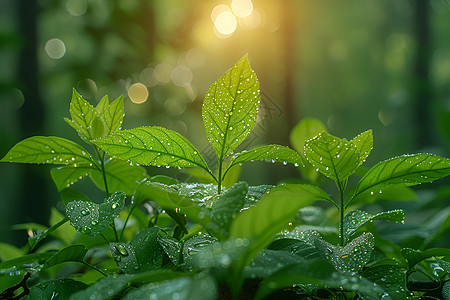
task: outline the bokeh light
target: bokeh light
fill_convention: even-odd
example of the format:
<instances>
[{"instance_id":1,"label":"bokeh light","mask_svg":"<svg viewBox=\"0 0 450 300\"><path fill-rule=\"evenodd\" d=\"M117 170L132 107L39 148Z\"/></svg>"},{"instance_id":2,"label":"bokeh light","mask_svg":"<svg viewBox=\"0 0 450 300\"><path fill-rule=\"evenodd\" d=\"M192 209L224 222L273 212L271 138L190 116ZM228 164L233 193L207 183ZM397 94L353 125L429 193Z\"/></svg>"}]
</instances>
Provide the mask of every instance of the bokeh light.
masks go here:
<instances>
[{"instance_id":1,"label":"bokeh light","mask_svg":"<svg viewBox=\"0 0 450 300\"><path fill-rule=\"evenodd\" d=\"M234 14L239 17L243 18L251 15L253 10L253 4L251 0L233 0L231 4L231 8Z\"/></svg>"},{"instance_id":2,"label":"bokeh light","mask_svg":"<svg viewBox=\"0 0 450 300\"><path fill-rule=\"evenodd\" d=\"M191 70L187 67L182 65L179 65L173 69L171 76L171 78L173 82L176 86L182 87L186 86L190 84L193 78L193 74Z\"/></svg>"},{"instance_id":3,"label":"bokeh light","mask_svg":"<svg viewBox=\"0 0 450 300\"><path fill-rule=\"evenodd\" d=\"M237 25L237 21L235 16L230 12L221 12L217 17L214 23L215 25L216 30L221 34L227 36L233 34L236 29Z\"/></svg>"},{"instance_id":4,"label":"bokeh light","mask_svg":"<svg viewBox=\"0 0 450 300\"><path fill-rule=\"evenodd\" d=\"M136 83L132 85L131 85L128 90L128 95L131 101L134 103L138 104L143 103L147 100L149 95L147 87L141 83Z\"/></svg>"},{"instance_id":5,"label":"bokeh light","mask_svg":"<svg viewBox=\"0 0 450 300\"><path fill-rule=\"evenodd\" d=\"M167 63L163 63L159 64L154 68L153 75L157 82L163 84L170 82L171 78L172 71L173 69L171 65Z\"/></svg>"},{"instance_id":6,"label":"bokeh light","mask_svg":"<svg viewBox=\"0 0 450 300\"><path fill-rule=\"evenodd\" d=\"M64 42L57 38L53 38L53 39L48 40L45 46L45 50L48 56L53 59L60 59L64 56L66 52L66 48Z\"/></svg>"},{"instance_id":7,"label":"bokeh light","mask_svg":"<svg viewBox=\"0 0 450 300\"><path fill-rule=\"evenodd\" d=\"M86 11L88 6L86 0L67 0L66 4L66 8L70 15L71 14L73 16L80 16L84 14L85 14Z\"/></svg>"}]
</instances>

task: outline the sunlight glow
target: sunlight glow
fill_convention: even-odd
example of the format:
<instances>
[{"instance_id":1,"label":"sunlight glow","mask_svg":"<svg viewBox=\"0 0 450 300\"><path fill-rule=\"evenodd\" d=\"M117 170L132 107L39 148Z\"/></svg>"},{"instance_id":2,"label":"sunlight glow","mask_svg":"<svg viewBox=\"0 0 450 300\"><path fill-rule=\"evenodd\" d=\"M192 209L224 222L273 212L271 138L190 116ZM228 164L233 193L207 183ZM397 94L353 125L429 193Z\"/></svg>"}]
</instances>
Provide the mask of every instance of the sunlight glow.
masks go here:
<instances>
[{"instance_id":1,"label":"sunlight glow","mask_svg":"<svg viewBox=\"0 0 450 300\"><path fill-rule=\"evenodd\" d=\"M231 8L234 14L239 17L246 17L250 15L252 13L253 9L253 5L251 0L233 0L231 4Z\"/></svg>"},{"instance_id":2,"label":"sunlight glow","mask_svg":"<svg viewBox=\"0 0 450 300\"><path fill-rule=\"evenodd\" d=\"M215 26L217 30L220 34L227 35L231 35L236 29L237 25L237 21L234 15L230 12L223 12L218 15L215 21Z\"/></svg>"},{"instance_id":3,"label":"sunlight glow","mask_svg":"<svg viewBox=\"0 0 450 300\"><path fill-rule=\"evenodd\" d=\"M132 85L131 85L129 89L128 90L128 95L131 101L134 103L138 104L143 103L147 100L149 95L147 87L141 83L136 83Z\"/></svg>"}]
</instances>

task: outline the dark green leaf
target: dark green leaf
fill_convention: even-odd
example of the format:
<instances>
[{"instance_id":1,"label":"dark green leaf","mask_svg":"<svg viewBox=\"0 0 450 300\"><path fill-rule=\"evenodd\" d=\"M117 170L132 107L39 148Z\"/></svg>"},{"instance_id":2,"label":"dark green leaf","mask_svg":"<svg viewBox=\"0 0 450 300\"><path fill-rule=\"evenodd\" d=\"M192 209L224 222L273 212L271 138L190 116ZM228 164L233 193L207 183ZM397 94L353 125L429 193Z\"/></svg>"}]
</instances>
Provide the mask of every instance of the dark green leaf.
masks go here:
<instances>
[{"instance_id":1,"label":"dark green leaf","mask_svg":"<svg viewBox=\"0 0 450 300\"><path fill-rule=\"evenodd\" d=\"M418 263L423 260L431 257L438 256L450 256L450 249L440 248L435 248L427 249L422 251L409 248L405 248L401 250L401 252L406 259L407 259L409 268L411 268Z\"/></svg>"},{"instance_id":2,"label":"dark green leaf","mask_svg":"<svg viewBox=\"0 0 450 300\"><path fill-rule=\"evenodd\" d=\"M350 142L333 136L325 132L322 132L305 143L304 152L307 160L315 167L317 171L339 183L341 183L356 171L360 164L360 158L358 148Z\"/></svg>"},{"instance_id":3,"label":"dark green leaf","mask_svg":"<svg viewBox=\"0 0 450 300\"><path fill-rule=\"evenodd\" d=\"M217 241L213 237L207 234L203 234L201 235L195 235L185 241L183 247L183 265L186 269L190 269L194 266L193 257L199 252L206 247L207 247Z\"/></svg>"},{"instance_id":4,"label":"dark green leaf","mask_svg":"<svg viewBox=\"0 0 450 300\"><path fill-rule=\"evenodd\" d=\"M0 243L0 261L4 261L9 259L16 258L23 255L25 251L13 245L1 242Z\"/></svg>"},{"instance_id":5,"label":"dark green leaf","mask_svg":"<svg viewBox=\"0 0 450 300\"><path fill-rule=\"evenodd\" d=\"M271 161L272 163L279 162L284 164L291 163L297 166L303 164L303 160L297 152L287 147L282 146L278 145L266 145L250 150L239 153L233 156L232 161L230 167L236 164L241 164L245 162L249 162L265 160Z\"/></svg>"},{"instance_id":6,"label":"dark green leaf","mask_svg":"<svg viewBox=\"0 0 450 300\"><path fill-rule=\"evenodd\" d=\"M92 299L99 300L103 300L110 299L119 293L128 286L129 282L135 277L132 275L125 274L123 275L119 275L106 277L99 280L85 289L71 295L70 300Z\"/></svg>"},{"instance_id":7,"label":"dark green leaf","mask_svg":"<svg viewBox=\"0 0 450 300\"><path fill-rule=\"evenodd\" d=\"M238 238L236 239L229 239L225 241L221 242L216 242L208 245L202 245L201 247L197 247L196 250L197 250L192 258L194 268L205 269L217 267L227 269L232 265L234 261L238 260L247 249L249 245L249 241L246 239Z\"/></svg>"},{"instance_id":8,"label":"dark green leaf","mask_svg":"<svg viewBox=\"0 0 450 300\"><path fill-rule=\"evenodd\" d=\"M450 160L445 158L429 154L417 154L413 155L405 155L384 161L377 164L368 171L361 179L358 184L353 198L362 193L368 191L374 193L384 189L401 186L411 186L436 180L444 177L450 175Z\"/></svg>"},{"instance_id":9,"label":"dark green leaf","mask_svg":"<svg viewBox=\"0 0 450 300\"><path fill-rule=\"evenodd\" d=\"M375 215L370 214L364 211L358 210L353 210L345 215L343 222L344 228L344 238L346 243L357 230L368 222L371 222L375 220L382 220L394 222L400 222L404 220L405 214L403 210L395 210L384 212L379 213Z\"/></svg>"},{"instance_id":10,"label":"dark green leaf","mask_svg":"<svg viewBox=\"0 0 450 300\"><path fill-rule=\"evenodd\" d=\"M372 297L372 299L380 299L379 295L382 293L382 289L373 283L357 275L344 274L335 272L331 265L321 260L305 260L298 264L288 266L266 278L262 281L255 297L255 300L264 299L273 292L283 288L288 288L300 284L313 284L325 288L332 288L338 290L349 290L361 292Z\"/></svg>"},{"instance_id":11,"label":"dark green leaf","mask_svg":"<svg viewBox=\"0 0 450 300\"><path fill-rule=\"evenodd\" d=\"M182 244L174 238L168 235L163 236L159 235L157 237L160 245L166 254L175 266L177 266L181 261L180 257L182 254Z\"/></svg>"},{"instance_id":12,"label":"dark green leaf","mask_svg":"<svg viewBox=\"0 0 450 300\"><path fill-rule=\"evenodd\" d=\"M141 127L132 129L119 131L101 139L93 141L94 143L105 151L111 156L137 164L157 166L183 167L194 166L210 171L205 161L198 151L187 139L177 132L161 127Z\"/></svg>"},{"instance_id":13,"label":"dark green leaf","mask_svg":"<svg viewBox=\"0 0 450 300\"><path fill-rule=\"evenodd\" d=\"M203 123L205 127L208 140L215 152L219 161L223 161L250 133L253 129L255 125L261 98L260 99L259 84L256 75L251 67L246 54L229 70L225 74L215 81L209 89L204 99L202 110Z\"/></svg>"},{"instance_id":14,"label":"dark green leaf","mask_svg":"<svg viewBox=\"0 0 450 300\"><path fill-rule=\"evenodd\" d=\"M344 247L333 245L321 239L316 239L315 244L319 251L319 252L323 259L328 260L332 263L336 270L341 272L353 274L361 270L364 265L371 259L371 254L374 248L374 236L370 233L363 233L362 235L356 238L346 245Z\"/></svg>"},{"instance_id":15,"label":"dark green leaf","mask_svg":"<svg viewBox=\"0 0 450 300\"><path fill-rule=\"evenodd\" d=\"M201 299L204 300L212 300L216 299L216 294L217 288L215 280L207 273L200 273L187 278L185 276L169 280L161 281L157 283L153 283L146 285L144 285L130 292L123 298L124 300L137 299L156 299L167 300L172 299L195 300Z\"/></svg>"},{"instance_id":16,"label":"dark green leaf","mask_svg":"<svg viewBox=\"0 0 450 300\"><path fill-rule=\"evenodd\" d=\"M96 171L100 173L95 167L91 166L86 166L80 165L82 166L63 166L51 169L51 176L59 192L64 189L69 187L76 182L84 177L88 176L91 171Z\"/></svg>"},{"instance_id":17,"label":"dark green leaf","mask_svg":"<svg viewBox=\"0 0 450 300\"><path fill-rule=\"evenodd\" d=\"M82 193L72 188L67 188L63 190L62 190L60 194L61 198L62 203L63 201L64 206L65 206L69 205L67 204L73 201L78 200L89 202L90 200Z\"/></svg>"},{"instance_id":18,"label":"dark green leaf","mask_svg":"<svg viewBox=\"0 0 450 300\"><path fill-rule=\"evenodd\" d=\"M289 265L298 264L301 259L299 256L290 253L286 251L274 250L268 249L264 249L253 259L251 264L245 268L244 273L244 277L249 278L264 278L269 276L283 268Z\"/></svg>"},{"instance_id":19,"label":"dark green leaf","mask_svg":"<svg viewBox=\"0 0 450 300\"><path fill-rule=\"evenodd\" d=\"M110 247L112 255L117 265L121 271L127 274L131 274L136 273L140 271L140 266L136 256L135 248L133 245L121 243L110 243Z\"/></svg>"},{"instance_id":20,"label":"dark green leaf","mask_svg":"<svg viewBox=\"0 0 450 300\"><path fill-rule=\"evenodd\" d=\"M117 192L105 199L103 203L99 205L95 203L83 201L71 201L66 207L66 213L70 220L71 225L78 231L95 237L111 224L120 213L124 205L125 197L125 193L121 192Z\"/></svg>"},{"instance_id":21,"label":"dark green leaf","mask_svg":"<svg viewBox=\"0 0 450 300\"><path fill-rule=\"evenodd\" d=\"M317 248L314 245L299 239L291 238L283 238L273 241L268 247L268 249L286 251L306 259L306 258L310 259L318 256Z\"/></svg>"},{"instance_id":22,"label":"dark green leaf","mask_svg":"<svg viewBox=\"0 0 450 300\"><path fill-rule=\"evenodd\" d=\"M440 267L446 272L449 274L450 274L450 262L444 260L438 259L437 258L437 262Z\"/></svg>"},{"instance_id":23,"label":"dark green leaf","mask_svg":"<svg viewBox=\"0 0 450 300\"><path fill-rule=\"evenodd\" d=\"M76 261L78 262L83 261L84 257L88 250L85 245L71 245L59 251L49 258L45 263L42 269L46 269L61 263L72 261Z\"/></svg>"},{"instance_id":24,"label":"dark green leaf","mask_svg":"<svg viewBox=\"0 0 450 300\"><path fill-rule=\"evenodd\" d=\"M110 160L105 166L105 170L108 187L109 192L113 192L122 191L129 195L133 195L134 192L137 186L141 181L147 177L147 173L144 167L132 165L124 161L120 160ZM105 190L103 176L101 172L96 170L89 173L92 180L100 189Z\"/></svg>"},{"instance_id":25,"label":"dark green leaf","mask_svg":"<svg viewBox=\"0 0 450 300\"><path fill-rule=\"evenodd\" d=\"M48 299L55 300L60 299L62 300L67 299L73 294L79 291L86 289L88 287L85 283L68 278L57 279L47 280L39 283L32 288L29 295L24 299L35 300Z\"/></svg>"},{"instance_id":26,"label":"dark green leaf","mask_svg":"<svg viewBox=\"0 0 450 300\"><path fill-rule=\"evenodd\" d=\"M39 264L43 264L46 260L54 254L54 252L45 252L43 253L37 253L29 254L19 257L7 260L0 263L0 275L3 270L8 270L8 274L10 269L15 270L24 270L30 268L36 268Z\"/></svg>"},{"instance_id":27,"label":"dark green leaf","mask_svg":"<svg viewBox=\"0 0 450 300\"><path fill-rule=\"evenodd\" d=\"M406 270L398 266L394 265L380 265L365 269L361 275L365 278L374 283L378 286L382 288L384 293L381 295L381 298L398 299L407 299L406 274ZM371 296L365 297L364 292L360 292L360 296L364 299L372 299Z\"/></svg>"},{"instance_id":28,"label":"dark green leaf","mask_svg":"<svg viewBox=\"0 0 450 300\"><path fill-rule=\"evenodd\" d=\"M58 137L52 137L34 136L19 142L3 157L1 161L6 162L32 163L55 164L70 165L74 167L80 166L87 167L93 166L94 162L90 154L81 146L69 140Z\"/></svg>"},{"instance_id":29,"label":"dark green leaf","mask_svg":"<svg viewBox=\"0 0 450 300\"><path fill-rule=\"evenodd\" d=\"M359 156L360 160L359 165L362 165L370 154L372 149L373 149L373 135L372 130L368 130L364 132L355 137L351 142L352 144L356 146L359 153Z\"/></svg>"},{"instance_id":30,"label":"dark green leaf","mask_svg":"<svg viewBox=\"0 0 450 300\"><path fill-rule=\"evenodd\" d=\"M445 300L450 300L450 281L447 281L444 285L442 289L442 295L444 299Z\"/></svg>"},{"instance_id":31,"label":"dark green leaf","mask_svg":"<svg viewBox=\"0 0 450 300\"><path fill-rule=\"evenodd\" d=\"M142 231L134 237L130 243L134 248L139 265L140 271L148 271L157 269L162 266L163 259L163 255L162 249L159 244L158 239L160 229L156 227L152 227L146 229Z\"/></svg>"},{"instance_id":32,"label":"dark green leaf","mask_svg":"<svg viewBox=\"0 0 450 300\"><path fill-rule=\"evenodd\" d=\"M326 132L326 128L320 120L312 118L304 118L291 130L289 138L290 142L293 147L301 156L305 163L306 159L304 152L304 146L306 141L312 138L322 132ZM312 180L316 179L318 174L314 167L308 163L300 166L302 173Z\"/></svg>"},{"instance_id":33,"label":"dark green leaf","mask_svg":"<svg viewBox=\"0 0 450 300\"><path fill-rule=\"evenodd\" d=\"M234 218L237 213L243 208L245 199L248 189L248 184L245 182L239 182L229 189L220 195L218 199L216 199L212 205L211 209L211 217L214 222L220 226L218 230L222 231L225 236L228 236L228 232L230 224Z\"/></svg>"}]
</instances>

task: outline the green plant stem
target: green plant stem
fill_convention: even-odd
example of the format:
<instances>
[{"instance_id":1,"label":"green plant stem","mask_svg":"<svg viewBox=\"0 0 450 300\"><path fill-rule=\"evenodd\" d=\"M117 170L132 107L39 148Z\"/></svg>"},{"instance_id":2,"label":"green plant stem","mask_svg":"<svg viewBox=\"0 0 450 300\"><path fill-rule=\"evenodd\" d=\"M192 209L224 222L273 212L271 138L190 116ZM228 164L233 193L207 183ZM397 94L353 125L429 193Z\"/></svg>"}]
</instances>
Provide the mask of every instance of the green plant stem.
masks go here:
<instances>
[{"instance_id":1,"label":"green plant stem","mask_svg":"<svg viewBox=\"0 0 450 300\"><path fill-rule=\"evenodd\" d=\"M341 246L344 246L345 244L344 231L344 225L343 223L345 211L344 191L341 182L337 182L338 187L340 195L340 210L339 208L340 214L340 234L339 232L340 238L340 242Z\"/></svg>"},{"instance_id":2,"label":"green plant stem","mask_svg":"<svg viewBox=\"0 0 450 300\"><path fill-rule=\"evenodd\" d=\"M100 232L100 236L105 240L108 245L109 245L109 240L101 233Z\"/></svg>"},{"instance_id":3,"label":"green plant stem","mask_svg":"<svg viewBox=\"0 0 450 300\"><path fill-rule=\"evenodd\" d=\"M219 168L218 173L219 171L218 178L218 194L222 193L221 192L222 178L222 166L223 162L221 159L219 162Z\"/></svg>"},{"instance_id":4,"label":"green plant stem","mask_svg":"<svg viewBox=\"0 0 450 300\"><path fill-rule=\"evenodd\" d=\"M85 261L80 261L80 262L102 274L103 276L108 277L108 275L101 270L95 266Z\"/></svg>"},{"instance_id":5,"label":"green plant stem","mask_svg":"<svg viewBox=\"0 0 450 300\"><path fill-rule=\"evenodd\" d=\"M115 236L116 242L119 242L119 238L116 228L114 221L112 221L114 222L109 225L112 227L112 228L114 232Z\"/></svg>"},{"instance_id":6,"label":"green plant stem","mask_svg":"<svg viewBox=\"0 0 450 300\"><path fill-rule=\"evenodd\" d=\"M132 206L128 214L122 229L120 235L119 240L121 240L126 227L132 212L134 210L135 206Z\"/></svg>"}]
</instances>

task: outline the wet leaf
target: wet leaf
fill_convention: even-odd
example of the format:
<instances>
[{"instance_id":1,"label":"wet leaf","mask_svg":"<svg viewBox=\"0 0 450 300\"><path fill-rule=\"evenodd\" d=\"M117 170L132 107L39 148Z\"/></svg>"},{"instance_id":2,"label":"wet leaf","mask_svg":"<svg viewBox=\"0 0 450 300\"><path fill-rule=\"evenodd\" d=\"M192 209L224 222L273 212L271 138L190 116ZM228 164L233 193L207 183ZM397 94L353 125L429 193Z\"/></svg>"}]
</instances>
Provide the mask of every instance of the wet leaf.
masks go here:
<instances>
[{"instance_id":1,"label":"wet leaf","mask_svg":"<svg viewBox=\"0 0 450 300\"><path fill-rule=\"evenodd\" d=\"M239 239L231 239L221 242L216 242L212 244L199 248L195 253L192 258L194 268L204 269L215 268L221 268L226 269L230 268L233 263L240 258L247 249L249 245L249 241L246 239L237 238Z\"/></svg>"},{"instance_id":2,"label":"wet leaf","mask_svg":"<svg viewBox=\"0 0 450 300\"><path fill-rule=\"evenodd\" d=\"M442 295L444 299L445 300L449 300L450 298L450 281L447 281L444 285L442 289Z\"/></svg>"},{"instance_id":3,"label":"wet leaf","mask_svg":"<svg viewBox=\"0 0 450 300\"><path fill-rule=\"evenodd\" d=\"M264 299L275 291L284 288L289 288L301 284L314 284L324 288L330 288L340 290L344 289L347 290L362 292L366 295L370 295L374 299L379 299L379 294L382 294L382 289L371 282L357 275L353 275L340 273L334 271L331 265L321 260L305 260L298 264L290 265L273 274L262 281L255 297L255 300Z\"/></svg>"},{"instance_id":4,"label":"wet leaf","mask_svg":"<svg viewBox=\"0 0 450 300\"><path fill-rule=\"evenodd\" d=\"M418 263L423 260L431 257L438 256L450 256L450 249L442 248L432 248L424 250L417 250L410 248L404 248L400 251L406 259L407 259L409 268L411 268Z\"/></svg>"},{"instance_id":5,"label":"wet leaf","mask_svg":"<svg viewBox=\"0 0 450 300\"><path fill-rule=\"evenodd\" d=\"M216 242L216 240L211 236L207 234L202 234L200 235L195 235L185 241L183 247L183 264L184 268L189 269L194 266L193 257L199 252L206 247Z\"/></svg>"},{"instance_id":6,"label":"wet leaf","mask_svg":"<svg viewBox=\"0 0 450 300\"><path fill-rule=\"evenodd\" d=\"M322 132L313 138L305 142L304 153L308 162L312 164L316 169L317 171L339 183L343 182L347 178L356 171L360 164L360 158L358 148L350 142L333 136L325 132Z\"/></svg>"},{"instance_id":7,"label":"wet leaf","mask_svg":"<svg viewBox=\"0 0 450 300\"><path fill-rule=\"evenodd\" d=\"M45 252L43 253L37 253L29 254L19 257L2 261L0 264L0 273L5 270L9 271L12 270L25 270L31 267L36 267L42 264L49 258L53 256L54 252Z\"/></svg>"},{"instance_id":8,"label":"wet leaf","mask_svg":"<svg viewBox=\"0 0 450 300\"><path fill-rule=\"evenodd\" d=\"M48 280L41 282L37 284L31 289L29 294L26 299L50 299L54 300L61 299L67 299L73 294L79 291L86 289L88 287L85 283L68 278L63 278L57 279Z\"/></svg>"},{"instance_id":9,"label":"wet leaf","mask_svg":"<svg viewBox=\"0 0 450 300\"><path fill-rule=\"evenodd\" d=\"M135 248L133 245L122 243L110 243L110 247L113 258L120 270L126 274L131 274L139 272L140 268L140 265L136 256Z\"/></svg>"},{"instance_id":10,"label":"wet leaf","mask_svg":"<svg viewBox=\"0 0 450 300\"><path fill-rule=\"evenodd\" d=\"M212 300L216 299L216 292L217 288L215 280L207 273L202 273L187 277L185 276L177 278L144 285L130 292L123 298L124 300L137 299L175 299L196 300L200 299L208 300Z\"/></svg>"},{"instance_id":11,"label":"wet leaf","mask_svg":"<svg viewBox=\"0 0 450 300\"><path fill-rule=\"evenodd\" d=\"M122 126L124 114L123 96L119 97L110 104L109 103L109 98L106 94L101 100L95 109L100 115L103 121L105 128L106 136L120 129L121 125Z\"/></svg>"},{"instance_id":12,"label":"wet leaf","mask_svg":"<svg viewBox=\"0 0 450 300\"><path fill-rule=\"evenodd\" d=\"M362 267L370 261L372 252L374 248L374 236L370 233L363 233L362 235L354 239L349 243L343 247L331 244L321 239L316 239L315 244L320 254L324 260L328 260L332 263L336 270L345 273L354 274L362 269Z\"/></svg>"},{"instance_id":13,"label":"wet leaf","mask_svg":"<svg viewBox=\"0 0 450 300\"><path fill-rule=\"evenodd\" d=\"M132 275L125 274L123 275L118 275L106 277L99 280L85 289L71 295L70 300L88 299L103 300L109 299L119 293L128 286L129 282L135 277Z\"/></svg>"},{"instance_id":14,"label":"wet leaf","mask_svg":"<svg viewBox=\"0 0 450 300\"><path fill-rule=\"evenodd\" d=\"M449 274L450 274L450 262L444 260L438 259L437 258L437 262L440 267L446 272Z\"/></svg>"},{"instance_id":15,"label":"wet leaf","mask_svg":"<svg viewBox=\"0 0 450 300\"><path fill-rule=\"evenodd\" d=\"M94 140L93 143L101 148L111 156L111 157L129 161L136 164L156 166L184 167L193 166L199 167L206 170L211 173L205 161L198 151L187 139L177 132L161 127L140 127L132 129L119 131L100 139Z\"/></svg>"},{"instance_id":16,"label":"wet leaf","mask_svg":"<svg viewBox=\"0 0 450 300\"><path fill-rule=\"evenodd\" d=\"M232 221L239 211L243 208L245 200L246 195L248 190L248 184L245 182L239 182L229 189L220 195L219 198L214 201L211 208L211 219L219 226L218 230L222 232L226 238L228 235L229 227Z\"/></svg>"},{"instance_id":17,"label":"wet leaf","mask_svg":"<svg viewBox=\"0 0 450 300\"><path fill-rule=\"evenodd\" d=\"M384 212L379 213L375 215L370 214L364 211L358 210L353 210L345 215L343 222L344 228L344 238L346 243L351 237L360 227L364 226L367 222L371 222L375 220L381 220L395 222L402 222L405 218L405 214L403 210L395 210Z\"/></svg>"},{"instance_id":18,"label":"wet leaf","mask_svg":"<svg viewBox=\"0 0 450 300\"><path fill-rule=\"evenodd\" d=\"M296 166L303 164L303 160L297 152L287 147L278 145L266 145L250 150L239 153L233 156L232 161L230 167L234 165L239 164L246 162L251 162L255 161L268 160L274 163L277 162L283 163L285 165L290 162Z\"/></svg>"},{"instance_id":19,"label":"wet leaf","mask_svg":"<svg viewBox=\"0 0 450 300\"><path fill-rule=\"evenodd\" d=\"M75 200L87 201L88 202L90 201L84 194L72 188L67 188L63 190L62 190L60 194L61 198L62 203L63 201L64 206L65 206L69 205L67 204Z\"/></svg>"},{"instance_id":20,"label":"wet leaf","mask_svg":"<svg viewBox=\"0 0 450 300\"><path fill-rule=\"evenodd\" d=\"M373 135L372 130L368 130L360 134L353 139L351 141L352 144L356 146L359 153L359 156L360 160L359 165L362 165L370 154L372 149L373 149Z\"/></svg>"},{"instance_id":21,"label":"wet leaf","mask_svg":"<svg viewBox=\"0 0 450 300\"><path fill-rule=\"evenodd\" d=\"M207 137L218 158L219 162L223 161L250 133L254 128L261 99L259 89L259 83L255 73L251 68L247 55L245 55L229 70L212 84L207 93L204 99L202 110L202 115Z\"/></svg>"},{"instance_id":22,"label":"wet leaf","mask_svg":"<svg viewBox=\"0 0 450 300\"><path fill-rule=\"evenodd\" d=\"M450 175L450 159L444 158L430 154L417 154L413 155L406 155L394 158L378 163L367 172L361 179L358 184L352 199L362 193L370 191L374 193L384 189L401 186L412 186L423 183L431 182L444 177Z\"/></svg>"},{"instance_id":23,"label":"wet leaf","mask_svg":"<svg viewBox=\"0 0 450 300\"><path fill-rule=\"evenodd\" d=\"M95 167L91 166L86 166L80 165L82 166L63 166L51 169L51 176L59 192L68 187L80 180L89 175L91 171L101 173Z\"/></svg>"},{"instance_id":24,"label":"wet leaf","mask_svg":"<svg viewBox=\"0 0 450 300\"><path fill-rule=\"evenodd\" d=\"M66 213L70 220L71 225L78 231L94 237L101 233L105 228L109 226L120 213L123 208L125 200L125 193L121 192L116 192L104 200L104 203L99 205L95 203L79 200L70 202L66 207Z\"/></svg>"},{"instance_id":25,"label":"wet leaf","mask_svg":"<svg viewBox=\"0 0 450 300\"><path fill-rule=\"evenodd\" d=\"M163 258L163 251L159 244L158 239L160 229L157 227L152 227L146 229L142 231L138 234L131 240L130 244L134 247L137 259L139 263L139 269L142 273L142 271L148 271L157 269L162 266Z\"/></svg>"},{"instance_id":26,"label":"wet leaf","mask_svg":"<svg viewBox=\"0 0 450 300\"><path fill-rule=\"evenodd\" d=\"M292 146L299 154L305 163L306 159L304 152L304 146L306 141L312 138L322 132L326 132L327 131L325 126L320 120L312 118L304 118L299 122L297 123L290 133L289 139ZM299 166L301 172L309 178L309 179L314 180L317 178L318 173L313 166L308 163Z\"/></svg>"},{"instance_id":27,"label":"wet leaf","mask_svg":"<svg viewBox=\"0 0 450 300\"><path fill-rule=\"evenodd\" d=\"M75 167L79 166L86 167L90 167L94 165L94 162L90 154L81 146L69 140L58 137L52 137L34 136L21 141L13 146L1 161L6 162L33 163L69 165Z\"/></svg>"},{"instance_id":28,"label":"wet leaf","mask_svg":"<svg viewBox=\"0 0 450 300\"><path fill-rule=\"evenodd\" d=\"M286 251L306 259L318 257L318 253L316 247L312 244L299 239L291 238L283 238L276 240L269 245L267 249Z\"/></svg>"},{"instance_id":29,"label":"wet leaf","mask_svg":"<svg viewBox=\"0 0 450 300\"><path fill-rule=\"evenodd\" d=\"M169 258L176 267L181 261L180 256L181 254L182 256L182 245L179 241L172 237L168 235L163 236L159 235L157 236L159 244Z\"/></svg>"},{"instance_id":30,"label":"wet leaf","mask_svg":"<svg viewBox=\"0 0 450 300\"><path fill-rule=\"evenodd\" d=\"M365 269L361 275L365 278L374 283L378 286L383 289L383 293L380 293L379 299L389 298L387 299L407 299L406 272L406 270L398 266L394 265L380 265ZM361 299L374 299L370 297L372 296L365 297L364 292L360 292Z\"/></svg>"},{"instance_id":31,"label":"wet leaf","mask_svg":"<svg viewBox=\"0 0 450 300\"><path fill-rule=\"evenodd\" d=\"M125 161L117 160L110 160L105 166L105 170L108 187L109 192L115 192L122 191L129 195L133 195L134 192L137 186L141 181L147 177L147 173L144 167L139 166L131 165ZM97 170L90 172L90 177L97 187L105 191L103 176L101 172Z\"/></svg>"},{"instance_id":32,"label":"wet leaf","mask_svg":"<svg viewBox=\"0 0 450 300\"><path fill-rule=\"evenodd\" d=\"M93 106L87 101L74 89L73 90L72 98L69 111L72 119L64 118L64 119L70 126L76 130L78 134L85 142L90 143L91 140L102 136L104 130L99 130L99 126L105 126L97 123L102 121L99 114Z\"/></svg>"},{"instance_id":33,"label":"wet leaf","mask_svg":"<svg viewBox=\"0 0 450 300\"><path fill-rule=\"evenodd\" d=\"M264 278L269 276L283 268L289 265L298 264L301 259L300 257L294 254L284 251L267 249L263 249L252 261L252 262L249 266L245 267L244 273L244 277L249 278Z\"/></svg>"},{"instance_id":34,"label":"wet leaf","mask_svg":"<svg viewBox=\"0 0 450 300\"><path fill-rule=\"evenodd\" d=\"M4 261L10 259L19 257L24 254L24 250L21 249L13 245L1 242L0 243L0 261Z\"/></svg>"},{"instance_id":35,"label":"wet leaf","mask_svg":"<svg viewBox=\"0 0 450 300\"><path fill-rule=\"evenodd\" d=\"M85 245L71 245L59 251L52 256L47 260L46 261L42 269L43 270L62 263L72 261L76 261L78 262L83 261L84 257L88 250Z\"/></svg>"}]
</instances>

